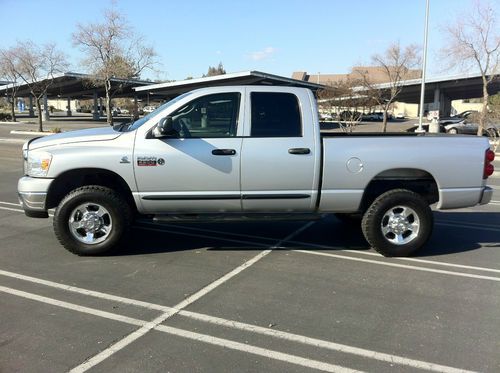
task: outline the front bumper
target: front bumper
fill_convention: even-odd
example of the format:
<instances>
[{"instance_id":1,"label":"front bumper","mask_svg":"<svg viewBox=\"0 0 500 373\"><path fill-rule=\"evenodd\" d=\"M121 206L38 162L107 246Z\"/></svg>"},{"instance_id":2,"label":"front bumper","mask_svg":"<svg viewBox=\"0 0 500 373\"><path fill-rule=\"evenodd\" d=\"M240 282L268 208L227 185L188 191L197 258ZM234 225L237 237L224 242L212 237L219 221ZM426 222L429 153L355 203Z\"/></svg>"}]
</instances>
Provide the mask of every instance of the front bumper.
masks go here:
<instances>
[{"instance_id":1,"label":"front bumper","mask_svg":"<svg viewBox=\"0 0 500 373\"><path fill-rule=\"evenodd\" d=\"M47 218L48 216L46 205L47 196L50 185L54 179L33 178L25 176L18 180L18 193L19 201L26 215L30 217L43 218Z\"/></svg>"}]
</instances>

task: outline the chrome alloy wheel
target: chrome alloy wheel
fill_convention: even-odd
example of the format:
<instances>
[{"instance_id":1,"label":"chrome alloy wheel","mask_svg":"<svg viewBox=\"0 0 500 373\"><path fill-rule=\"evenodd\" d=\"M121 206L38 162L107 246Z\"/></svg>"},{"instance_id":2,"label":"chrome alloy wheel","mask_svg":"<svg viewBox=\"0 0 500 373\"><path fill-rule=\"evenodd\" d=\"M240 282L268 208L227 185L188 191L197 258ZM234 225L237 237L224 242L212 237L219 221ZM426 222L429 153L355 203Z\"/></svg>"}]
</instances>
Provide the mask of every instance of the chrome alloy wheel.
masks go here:
<instances>
[{"instance_id":1,"label":"chrome alloy wheel","mask_svg":"<svg viewBox=\"0 0 500 373\"><path fill-rule=\"evenodd\" d=\"M108 210L99 204L89 202L80 205L75 208L70 215L68 222L71 234L79 241L85 244L97 244L104 241L110 234L112 227L112 221L111 216Z\"/></svg>"},{"instance_id":2,"label":"chrome alloy wheel","mask_svg":"<svg viewBox=\"0 0 500 373\"><path fill-rule=\"evenodd\" d=\"M386 239L391 243L397 245L403 245L412 241L418 236L420 228L420 221L416 212L412 209L406 206L396 206L389 209L384 215L382 219L381 226L382 233L385 239Z\"/></svg>"}]
</instances>

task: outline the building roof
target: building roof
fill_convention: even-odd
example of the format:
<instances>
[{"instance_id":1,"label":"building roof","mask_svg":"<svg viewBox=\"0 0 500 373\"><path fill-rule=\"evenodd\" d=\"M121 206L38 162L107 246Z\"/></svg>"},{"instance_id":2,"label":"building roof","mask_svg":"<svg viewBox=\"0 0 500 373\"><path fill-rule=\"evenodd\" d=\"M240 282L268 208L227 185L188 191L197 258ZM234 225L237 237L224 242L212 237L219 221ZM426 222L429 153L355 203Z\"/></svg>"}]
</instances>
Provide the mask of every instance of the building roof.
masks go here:
<instances>
[{"instance_id":1,"label":"building roof","mask_svg":"<svg viewBox=\"0 0 500 373\"><path fill-rule=\"evenodd\" d=\"M70 72L54 75L53 84L48 88L47 93L48 98L64 98L68 97L75 98L91 98L96 91L99 97L105 96L105 91L103 86L95 86L92 82L92 75ZM126 96L134 96L133 87L144 85L150 85L151 81L145 81L141 80L113 78L111 81L113 90L117 89L118 91L115 97ZM30 96L29 86L25 83L11 83L6 85L0 86L0 93L4 92L16 85L18 86L17 97Z\"/></svg>"},{"instance_id":2,"label":"building roof","mask_svg":"<svg viewBox=\"0 0 500 373\"><path fill-rule=\"evenodd\" d=\"M246 71L244 72L231 73L220 75L200 78L190 79L179 81L154 84L134 88L137 93L148 93L163 98L170 98L195 89L213 86L240 85L274 85L298 87L308 88L314 91L325 88L323 85L266 73L258 71Z\"/></svg>"}]
</instances>

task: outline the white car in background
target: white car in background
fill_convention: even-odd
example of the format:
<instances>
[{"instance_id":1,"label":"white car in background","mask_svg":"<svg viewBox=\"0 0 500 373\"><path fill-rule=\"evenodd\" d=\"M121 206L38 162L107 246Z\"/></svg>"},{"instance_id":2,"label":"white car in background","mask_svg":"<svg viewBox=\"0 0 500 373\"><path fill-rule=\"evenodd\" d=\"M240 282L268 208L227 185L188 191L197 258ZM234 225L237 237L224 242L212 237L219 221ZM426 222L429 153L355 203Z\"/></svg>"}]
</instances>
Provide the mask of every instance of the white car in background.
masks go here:
<instances>
[{"instance_id":1,"label":"white car in background","mask_svg":"<svg viewBox=\"0 0 500 373\"><path fill-rule=\"evenodd\" d=\"M155 106L150 105L143 108L144 113L150 113L157 109L157 107Z\"/></svg>"}]
</instances>

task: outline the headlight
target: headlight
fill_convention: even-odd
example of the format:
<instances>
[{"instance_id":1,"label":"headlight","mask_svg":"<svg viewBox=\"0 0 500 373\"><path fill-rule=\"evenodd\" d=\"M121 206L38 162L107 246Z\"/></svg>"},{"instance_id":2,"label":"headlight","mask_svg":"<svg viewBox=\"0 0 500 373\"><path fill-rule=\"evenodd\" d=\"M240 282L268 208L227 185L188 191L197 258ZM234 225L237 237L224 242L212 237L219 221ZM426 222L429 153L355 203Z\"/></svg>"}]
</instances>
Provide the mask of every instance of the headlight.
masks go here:
<instances>
[{"instance_id":1,"label":"headlight","mask_svg":"<svg viewBox=\"0 0 500 373\"><path fill-rule=\"evenodd\" d=\"M32 151L27 154L26 174L33 177L46 177L48 173L52 158L52 154L45 152L39 151L41 152Z\"/></svg>"}]
</instances>

